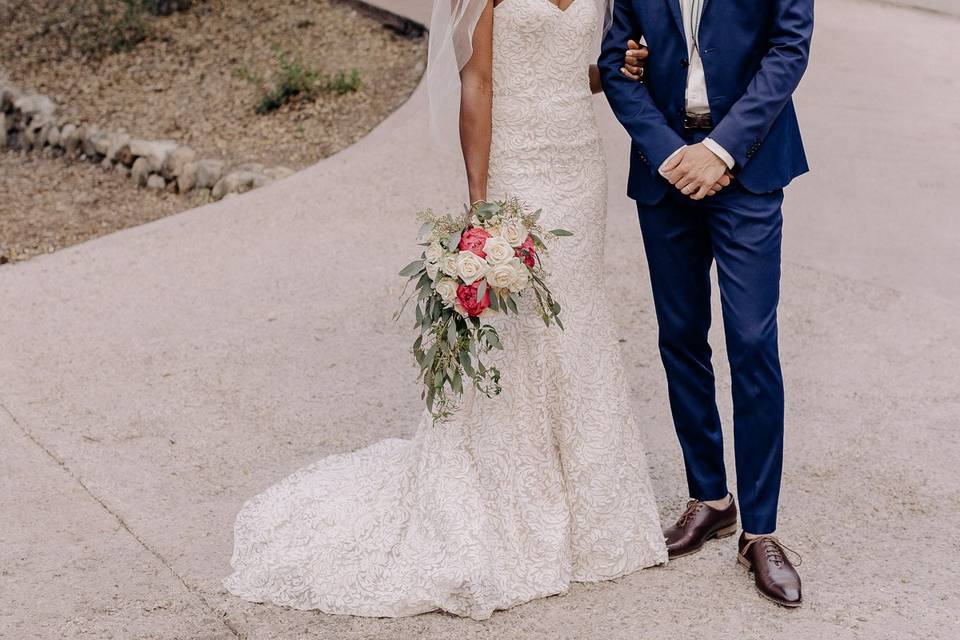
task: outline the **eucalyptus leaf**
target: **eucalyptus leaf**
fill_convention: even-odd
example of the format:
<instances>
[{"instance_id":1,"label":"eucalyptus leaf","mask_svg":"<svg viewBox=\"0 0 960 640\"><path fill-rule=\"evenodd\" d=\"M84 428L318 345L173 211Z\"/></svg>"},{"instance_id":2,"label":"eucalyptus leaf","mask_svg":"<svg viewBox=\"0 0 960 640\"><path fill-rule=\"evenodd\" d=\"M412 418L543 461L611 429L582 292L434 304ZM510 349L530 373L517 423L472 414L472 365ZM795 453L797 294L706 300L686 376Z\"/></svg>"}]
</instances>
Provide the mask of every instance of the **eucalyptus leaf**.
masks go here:
<instances>
[{"instance_id":1,"label":"eucalyptus leaf","mask_svg":"<svg viewBox=\"0 0 960 640\"><path fill-rule=\"evenodd\" d=\"M402 269L398 274L405 277L413 276L423 269L423 260L418 260L412 262Z\"/></svg>"},{"instance_id":2,"label":"eucalyptus leaf","mask_svg":"<svg viewBox=\"0 0 960 640\"><path fill-rule=\"evenodd\" d=\"M429 221L422 224L418 232L417 236L419 240L425 239L432 231L434 227L434 223Z\"/></svg>"},{"instance_id":3,"label":"eucalyptus leaf","mask_svg":"<svg viewBox=\"0 0 960 640\"><path fill-rule=\"evenodd\" d=\"M471 378L475 378L475 372L472 365L471 360L469 353L465 351L461 351L459 355L459 360L462 367L467 376Z\"/></svg>"},{"instance_id":4,"label":"eucalyptus leaf","mask_svg":"<svg viewBox=\"0 0 960 640\"><path fill-rule=\"evenodd\" d=\"M549 232L556 237L568 237L573 235L573 233L567 230L563 229L554 229Z\"/></svg>"}]
</instances>

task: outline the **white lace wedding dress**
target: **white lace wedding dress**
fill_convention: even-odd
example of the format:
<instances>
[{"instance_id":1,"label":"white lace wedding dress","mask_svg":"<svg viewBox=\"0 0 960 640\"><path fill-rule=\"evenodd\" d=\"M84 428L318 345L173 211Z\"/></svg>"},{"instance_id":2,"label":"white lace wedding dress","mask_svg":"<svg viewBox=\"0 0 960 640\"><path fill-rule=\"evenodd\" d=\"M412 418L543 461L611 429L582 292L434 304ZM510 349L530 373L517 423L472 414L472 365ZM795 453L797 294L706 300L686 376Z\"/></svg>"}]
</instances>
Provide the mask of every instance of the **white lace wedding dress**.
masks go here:
<instances>
[{"instance_id":1,"label":"white lace wedding dress","mask_svg":"<svg viewBox=\"0 0 960 640\"><path fill-rule=\"evenodd\" d=\"M547 258L551 286L564 306L565 331L547 330L536 315L495 320L506 350L496 353L504 384L503 395L490 399L469 392L451 422L435 426L427 415L412 440L388 439L356 452L331 456L301 470L247 502L236 519L233 573L223 582L230 592L247 600L334 613L373 616L405 616L437 609L482 620L492 612L567 590L571 582L608 580L666 561L667 557L638 428L627 392L615 328L603 293L602 272L606 202L606 170L594 117L587 72L600 15L594 0L575 0L565 12L546 0L506 0L495 9L494 104L489 194L515 195L540 209L546 228L564 227L575 234L558 242Z\"/></svg>"}]
</instances>

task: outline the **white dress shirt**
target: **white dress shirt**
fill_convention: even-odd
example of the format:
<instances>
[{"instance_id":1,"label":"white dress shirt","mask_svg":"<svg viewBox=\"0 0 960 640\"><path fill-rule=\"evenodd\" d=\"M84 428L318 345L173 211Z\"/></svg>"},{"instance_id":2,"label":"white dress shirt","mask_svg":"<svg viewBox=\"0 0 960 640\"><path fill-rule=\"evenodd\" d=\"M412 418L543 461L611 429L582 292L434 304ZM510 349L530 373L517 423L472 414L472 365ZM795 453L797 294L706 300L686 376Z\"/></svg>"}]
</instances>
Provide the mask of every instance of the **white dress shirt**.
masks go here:
<instances>
[{"instance_id":1,"label":"white dress shirt","mask_svg":"<svg viewBox=\"0 0 960 640\"><path fill-rule=\"evenodd\" d=\"M705 74L699 50L698 35L703 7L703 0L678 0L680 4L688 52L688 59L689 63L685 99L685 109L688 114L701 114L710 113L710 109ZM733 169L736 160L718 143L708 137L703 140L703 144L723 161L729 169ZM681 149L677 149L664 163L665 166Z\"/></svg>"}]
</instances>

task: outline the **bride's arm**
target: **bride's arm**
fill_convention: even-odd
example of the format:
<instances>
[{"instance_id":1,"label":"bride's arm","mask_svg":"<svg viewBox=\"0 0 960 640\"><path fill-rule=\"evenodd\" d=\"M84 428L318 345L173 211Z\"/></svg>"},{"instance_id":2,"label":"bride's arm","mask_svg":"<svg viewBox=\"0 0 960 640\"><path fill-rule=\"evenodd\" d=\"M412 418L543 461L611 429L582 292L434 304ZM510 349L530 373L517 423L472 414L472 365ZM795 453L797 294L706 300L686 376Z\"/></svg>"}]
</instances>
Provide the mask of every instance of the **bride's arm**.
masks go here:
<instances>
[{"instance_id":1,"label":"bride's arm","mask_svg":"<svg viewBox=\"0 0 960 640\"><path fill-rule=\"evenodd\" d=\"M624 66L620 70L622 75L632 80L638 81L642 80L648 54L648 50L645 45L641 45L632 39L627 41L627 48L625 51ZM589 65L588 73L591 91L595 94L599 93L603 90L601 75L598 65Z\"/></svg>"},{"instance_id":2,"label":"bride's arm","mask_svg":"<svg viewBox=\"0 0 960 640\"><path fill-rule=\"evenodd\" d=\"M486 199L492 124L492 68L493 46L493 0L487 0L486 6L476 26L472 39L473 49L472 56L461 71L461 104L459 125L462 150L466 168L471 203Z\"/></svg>"}]
</instances>

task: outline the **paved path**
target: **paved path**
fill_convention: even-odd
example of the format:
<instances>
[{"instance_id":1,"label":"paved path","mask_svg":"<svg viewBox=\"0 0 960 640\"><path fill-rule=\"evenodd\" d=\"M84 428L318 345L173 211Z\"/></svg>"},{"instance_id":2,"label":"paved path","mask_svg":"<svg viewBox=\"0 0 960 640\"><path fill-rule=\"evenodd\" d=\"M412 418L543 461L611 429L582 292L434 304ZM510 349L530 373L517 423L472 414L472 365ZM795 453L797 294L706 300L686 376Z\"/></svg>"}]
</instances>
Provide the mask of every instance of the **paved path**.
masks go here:
<instances>
[{"instance_id":1,"label":"paved path","mask_svg":"<svg viewBox=\"0 0 960 640\"><path fill-rule=\"evenodd\" d=\"M604 638L959 638L956 531L960 528L958 473L960 392L960 224L954 186L960 183L960 91L948 57L960 34L960 21L890 6L835 0L820 3L813 66L798 98L815 172L799 180L788 195L782 334L789 416L781 531L803 553L807 606L789 613L760 600L735 562L732 538L694 557L612 583L574 587L569 594L521 606L480 624L435 614L400 620L352 619L250 605L225 596L218 581L228 570L233 516L245 498L307 462L388 436L409 436L419 410L404 330L391 322L399 282L394 273L408 256L413 211L420 205L457 204L462 184L455 159L432 154L426 145L422 90L361 143L278 184L0 271L0 439L4 473L0 497L0 638L215 639ZM600 102L612 169L607 266L639 417L646 428L652 471L664 518L674 514L684 495L678 448L670 426L635 212L623 196L625 139ZM730 413L722 340L716 337L724 417ZM427 0L392 1L392 7L425 20Z\"/></svg>"}]
</instances>

